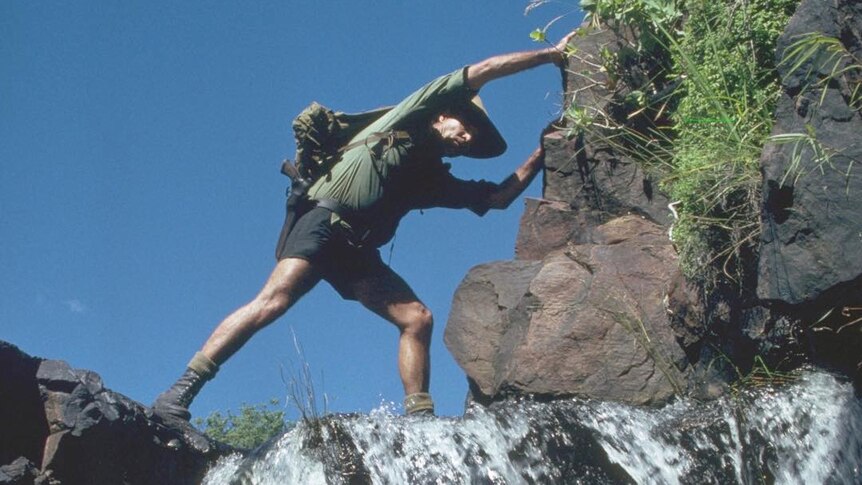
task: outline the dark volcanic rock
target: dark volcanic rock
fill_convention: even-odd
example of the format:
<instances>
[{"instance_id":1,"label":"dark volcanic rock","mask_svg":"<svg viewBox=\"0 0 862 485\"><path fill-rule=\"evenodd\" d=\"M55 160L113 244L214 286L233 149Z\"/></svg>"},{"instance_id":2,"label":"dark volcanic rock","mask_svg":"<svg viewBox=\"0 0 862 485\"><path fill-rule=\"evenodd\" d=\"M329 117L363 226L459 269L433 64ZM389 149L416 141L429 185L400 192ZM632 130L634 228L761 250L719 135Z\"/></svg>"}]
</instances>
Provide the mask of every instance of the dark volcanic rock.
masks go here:
<instances>
[{"instance_id":1,"label":"dark volcanic rock","mask_svg":"<svg viewBox=\"0 0 862 485\"><path fill-rule=\"evenodd\" d=\"M764 182L764 198L762 214L763 233L759 269L758 296L763 299L795 304L810 302L834 287L848 284L862 275L862 206L858 203L862 193L862 176L859 171L862 154L862 114L850 105L852 89L858 84L862 70L854 69L824 85L825 91L815 84L828 77L835 65L825 53L790 73L791 62L780 65L783 93L778 105L773 135L814 133L817 141L830 156L828 162L819 159L808 143L791 143L768 146L761 159ZM862 7L858 2L840 1L804 0L778 42L777 57L779 61L801 34L816 32L839 39L844 48L858 58L862 55ZM860 292L855 301L841 302L849 306L859 306L862 296ZM839 64L839 69L848 66L846 59Z\"/></svg>"},{"instance_id":2,"label":"dark volcanic rock","mask_svg":"<svg viewBox=\"0 0 862 485\"><path fill-rule=\"evenodd\" d=\"M226 446L211 441L188 425L169 428L151 418L144 406L104 387L101 379L95 372L74 369L62 361L35 359L24 354L12 345L0 341L0 358L4 371L0 379L3 432L3 465L0 474L10 477L5 483L95 484L198 484L209 465L229 450Z\"/></svg>"},{"instance_id":3,"label":"dark volcanic rock","mask_svg":"<svg viewBox=\"0 0 862 485\"><path fill-rule=\"evenodd\" d=\"M842 48L853 56L836 55L823 51L792 71L795 61L778 65L782 81L782 95L777 106L773 135L811 135L817 141L768 145L761 156L763 179L762 227L757 294L769 308L770 317L766 329L773 333L802 336L810 356L819 364L829 365L855 376L857 384L862 384L862 249L862 176L859 171L862 154L862 115L859 110L859 88L862 78L859 60L862 56L862 3L846 0L803 0L778 42L776 58L780 60L804 34L815 32L838 40ZM843 70L840 76L831 76L833 70Z\"/></svg>"},{"instance_id":4,"label":"dark volcanic rock","mask_svg":"<svg viewBox=\"0 0 862 485\"><path fill-rule=\"evenodd\" d=\"M38 475L38 469L31 461L24 457L19 457L12 462L6 465L0 466L0 484L7 485L26 485L33 484Z\"/></svg>"},{"instance_id":5,"label":"dark volcanic rock","mask_svg":"<svg viewBox=\"0 0 862 485\"><path fill-rule=\"evenodd\" d=\"M0 465L10 464L21 456L32 463L41 463L44 444L48 434L48 426L42 403L36 376L41 360L26 355L13 345L0 341L0 405Z\"/></svg>"},{"instance_id":6,"label":"dark volcanic rock","mask_svg":"<svg viewBox=\"0 0 862 485\"><path fill-rule=\"evenodd\" d=\"M600 139L584 135L572 140L566 140L558 135L545 136L546 161L544 198L567 202L572 209L591 213L590 218L607 220L611 217L631 213L643 214L661 225L670 225L671 219L667 197L659 191L652 181L642 170L639 165L605 145Z\"/></svg>"},{"instance_id":7,"label":"dark volcanic rock","mask_svg":"<svg viewBox=\"0 0 862 485\"><path fill-rule=\"evenodd\" d=\"M613 220L594 229L594 243L568 245L568 251L551 253L541 261L513 261L481 265L471 270L457 291L445 333L445 343L470 378L476 398L495 398L508 394L577 395L642 404L663 402L687 386L685 355L670 329L664 300L676 269L676 255L662 227L639 216L627 216Z\"/></svg>"}]
</instances>

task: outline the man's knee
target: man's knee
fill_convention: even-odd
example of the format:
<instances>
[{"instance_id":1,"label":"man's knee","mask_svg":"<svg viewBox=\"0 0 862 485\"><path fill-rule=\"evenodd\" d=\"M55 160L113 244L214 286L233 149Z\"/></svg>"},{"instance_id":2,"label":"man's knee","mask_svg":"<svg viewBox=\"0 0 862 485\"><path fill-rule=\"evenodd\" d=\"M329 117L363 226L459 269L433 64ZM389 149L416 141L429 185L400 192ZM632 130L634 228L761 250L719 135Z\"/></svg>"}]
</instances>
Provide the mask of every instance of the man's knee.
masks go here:
<instances>
[{"instance_id":1,"label":"man's knee","mask_svg":"<svg viewBox=\"0 0 862 485\"><path fill-rule=\"evenodd\" d=\"M408 312L406 321L404 327L404 331L426 339L430 337L433 329L433 314L426 306L420 303L415 303Z\"/></svg>"},{"instance_id":2,"label":"man's knee","mask_svg":"<svg viewBox=\"0 0 862 485\"><path fill-rule=\"evenodd\" d=\"M311 268L308 262L303 260L282 260L255 299L255 303L260 315L258 326L264 326L282 315L314 285L318 278Z\"/></svg>"},{"instance_id":3,"label":"man's knee","mask_svg":"<svg viewBox=\"0 0 862 485\"><path fill-rule=\"evenodd\" d=\"M265 325L279 317L285 313L289 309L292 304L291 298L288 293L282 292L277 293L272 293L265 295L260 295L258 298L258 303L266 321L261 323Z\"/></svg>"}]
</instances>

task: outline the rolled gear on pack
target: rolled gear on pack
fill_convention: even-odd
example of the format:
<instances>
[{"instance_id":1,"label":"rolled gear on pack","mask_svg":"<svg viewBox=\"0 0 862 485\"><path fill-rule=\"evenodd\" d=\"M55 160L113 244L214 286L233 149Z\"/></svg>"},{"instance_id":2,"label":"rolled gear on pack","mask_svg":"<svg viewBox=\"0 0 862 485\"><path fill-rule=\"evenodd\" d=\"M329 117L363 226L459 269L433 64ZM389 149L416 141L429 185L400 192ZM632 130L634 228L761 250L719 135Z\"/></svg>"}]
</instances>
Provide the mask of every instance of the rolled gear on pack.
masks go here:
<instances>
[{"instance_id":1,"label":"rolled gear on pack","mask_svg":"<svg viewBox=\"0 0 862 485\"><path fill-rule=\"evenodd\" d=\"M334 111L316 102L312 102L295 117L292 123L296 145L296 155L293 163L286 159L282 165L282 173L294 179L298 177L304 179L309 185L330 171L350 142L358 133L392 109L392 107L385 107L365 112L352 114Z\"/></svg>"}]
</instances>

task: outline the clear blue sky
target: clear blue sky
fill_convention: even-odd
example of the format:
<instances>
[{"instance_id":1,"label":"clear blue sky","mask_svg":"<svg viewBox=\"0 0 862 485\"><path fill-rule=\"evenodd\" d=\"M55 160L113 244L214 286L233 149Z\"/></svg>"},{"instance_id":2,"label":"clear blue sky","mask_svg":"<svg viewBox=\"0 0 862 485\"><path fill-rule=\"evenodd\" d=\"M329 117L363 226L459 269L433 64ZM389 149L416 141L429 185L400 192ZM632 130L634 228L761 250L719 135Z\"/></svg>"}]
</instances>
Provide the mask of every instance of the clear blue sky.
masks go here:
<instances>
[{"instance_id":1,"label":"clear blue sky","mask_svg":"<svg viewBox=\"0 0 862 485\"><path fill-rule=\"evenodd\" d=\"M223 316L253 297L274 265L273 251L282 220L286 179L277 172L281 158L293 154L291 118L312 100L350 112L394 103L434 77L498 53L537 48L528 33L560 14L577 10L577 1L549 4L524 16L525 1L258 1L174 2L156 1L88 2L5 0L0 7L0 336L33 355L65 361L100 373L108 387L147 404L173 381ZM397 330L353 302L344 302L323 282L292 310L249 342L204 390L191 409L196 416L286 396L279 366L299 367L291 336L292 328L304 348L319 394L327 393L331 412L365 412L404 396L396 368ZM467 387L465 377L441 341L453 293L470 266L494 260L511 259L523 202L520 198L508 209L479 218L468 211L435 209L403 219L390 262L435 314L431 387L440 415L461 415ZM556 68L549 65L486 85L482 98L510 146L506 155L492 160L454 159L454 172L461 177L501 181L534 149L542 128L560 112L561 81ZM547 34L553 42L580 23L577 11L554 24ZM542 182L537 179L524 195L540 196Z\"/></svg>"}]
</instances>

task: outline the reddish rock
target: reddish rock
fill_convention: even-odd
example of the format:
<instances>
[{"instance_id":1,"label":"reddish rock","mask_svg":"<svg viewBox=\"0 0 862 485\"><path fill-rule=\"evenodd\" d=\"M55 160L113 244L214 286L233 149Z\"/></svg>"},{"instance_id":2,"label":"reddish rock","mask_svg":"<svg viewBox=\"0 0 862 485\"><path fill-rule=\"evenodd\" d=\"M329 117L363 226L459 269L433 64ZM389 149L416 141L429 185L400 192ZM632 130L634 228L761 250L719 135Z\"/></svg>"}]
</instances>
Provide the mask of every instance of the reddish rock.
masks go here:
<instances>
[{"instance_id":1,"label":"reddish rock","mask_svg":"<svg viewBox=\"0 0 862 485\"><path fill-rule=\"evenodd\" d=\"M498 262L479 266L470 271L456 293L445 334L445 342L470 379L479 398L496 398L508 394L575 395L642 404L664 402L688 385L685 355L668 323L665 300L676 271L676 256L663 227L638 216L624 216L595 228L594 243L568 245L568 250L552 252L541 261Z\"/></svg>"},{"instance_id":2,"label":"reddish rock","mask_svg":"<svg viewBox=\"0 0 862 485\"><path fill-rule=\"evenodd\" d=\"M548 254L554 251L566 248L568 243L584 243L592 241L593 229L599 222L592 212L572 210L568 203L559 201L527 198L525 202L525 209L521 219L515 249L516 258L523 260L541 260Z\"/></svg>"}]
</instances>

